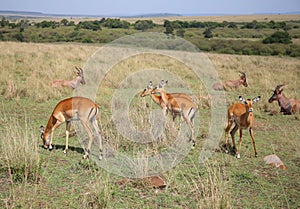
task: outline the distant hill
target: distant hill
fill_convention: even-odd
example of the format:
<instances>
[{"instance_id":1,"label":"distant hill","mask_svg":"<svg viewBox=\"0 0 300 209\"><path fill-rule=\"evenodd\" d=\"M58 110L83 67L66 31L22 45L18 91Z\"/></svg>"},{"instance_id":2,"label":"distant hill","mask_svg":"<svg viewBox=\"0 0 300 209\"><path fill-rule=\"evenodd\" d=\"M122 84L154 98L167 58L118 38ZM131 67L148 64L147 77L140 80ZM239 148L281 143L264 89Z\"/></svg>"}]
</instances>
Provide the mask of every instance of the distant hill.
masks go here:
<instances>
[{"instance_id":1,"label":"distant hill","mask_svg":"<svg viewBox=\"0 0 300 209\"><path fill-rule=\"evenodd\" d=\"M18 11L12 11L4 10L0 10L0 16L15 17L114 17L133 18L145 18L150 17L148 18L157 17L162 17L179 16L183 16L179 14L165 13L154 13L150 14L130 15L108 15L110 16L104 15L95 15L75 14L50 14L38 12Z\"/></svg>"},{"instance_id":2,"label":"distant hill","mask_svg":"<svg viewBox=\"0 0 300 209\"><path fill-rule=\"evenodd\" d=\"M223 14L219 13L203 14L196 14L198 13L192 14L185 14L165 13L152 13L148 14L130 15L100 15L102 14L96 15L76 14L51 14L39 12L23 11L0 10L0 16L11 17L19 18L40 17L82 17L80 18L88 17L86 18L92 17L90 18L107 17L138 18L143 18L164 17L185 16L219 16L240 15L252 15L273 14L283 14L281 15L288 14L300 14L300 11L289 12L277 13L263 13L243 14Z\"/></svg>"}]
</instances>

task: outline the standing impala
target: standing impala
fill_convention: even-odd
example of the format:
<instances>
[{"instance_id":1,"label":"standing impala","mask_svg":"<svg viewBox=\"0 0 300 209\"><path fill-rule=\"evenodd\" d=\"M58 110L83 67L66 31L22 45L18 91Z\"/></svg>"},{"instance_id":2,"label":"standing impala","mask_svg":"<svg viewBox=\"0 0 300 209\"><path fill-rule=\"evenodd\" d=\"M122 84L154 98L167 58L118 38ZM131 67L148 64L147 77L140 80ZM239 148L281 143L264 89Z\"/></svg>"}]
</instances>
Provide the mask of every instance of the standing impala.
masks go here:
<instances>
[{"instance_id":1,"label":"standing impala","mask_svg":"<svg viewBox=\"0 0 300 209\"><path fill-rule=\"evenodd\" d=\"M218 82L214 84L212 85L214 86L212 86L214 90L225 90L229 88L230 89L236 89L240 87L238 86L244 85L246 88L248 85L246 78L246 74L244 72L240 72L241 74L239 79L235 80L231 80L225 81L225 83Z\"/></svg>"},{"instance_id":2,"label":"standing impala","mask_svg":"<svg viewBox=\"0 0 300 209\"><path fill-rule=\"evenodd\" d=\"M270 103L277 100L279 105L281 108L280 112L281 112L284 114L294 114L297 112L299 112L300 114L300 101L299 101L295 99L291 99L287 98L284 94L282 94L283 89L281 88L285 85L283 84L276 86L273 94L268 101Z\"/></svg>"},{"instance_id":3,"label":"standing impala","mask_svg":"<svg viewBox=\"0 0 300 209\"><path fill-rule=\"evenodd\" d=\"M173 116L173 120L175 119L176 115L180 115L181 119L181 121L186 121L190 129L191 133L191 140L193 144L193 148L195 146L194 125L193 118L194 120L195 113L198 109L198 107L196 103L189 99L185 97L176 97L171 94L166 93L164 89L162 88L168 83L163 80L162 80L158 86L153 89L152 94L157 93L161 94L161 98L169 111L171 112Z\"/></svg>"},{"instance_id":4,"label":"standing impala","mask_svg":"<svg viewBox=\"0 0 300 209\"><path fill-rule=\"evenodd\" d=\"M83 72L83 69L76 66L76 77L72 80L54 80L52 83L52 87L58 87L62 86L65 87L69 87L73 90L76 89L79 84L80 84L84 85L85 83Z\"/></svg>"},{"instance_id":5,"label":"standing impala","mask_svg":"<svg viewBox=\"0 0 300 209\"><path fill-rule=\"evenodd\" d=\"M236 146L234 138L235 133L239 128L240 135L239 146L237 152L237 158L240 158L240 149L242 141L242 129L249 129L249 131L252 141L254 149L255 155L255 157L257 157L257 153L254 139L254 135L252 127L253 127L254 122L254 118L252 105L258 101L260 100L260 96L250 99L245 100L241 95L239 98L242 103L238 103L231 105L228 109L228 124L225 130L226 146L226 153L228 153L228 133L233 123L235 123L235 124L234 128L230 132L233 144L234 151L236 151Z\"/></svg>"},{"instance_id":6,"label":"standing impala","mask_svg":"<svg viewBox=\"0 0 300 209\"><path fill-rule=\"evenodd\" d=\"M150 95L153 101L161 107L165 118L168 113L168 109L166 105L163 101L162 97L159 95L154 94L153 92L155 88L153 85L152 81L150 81L148 85L139 96L144 97ZM176 98L185 98L193 102L193 100L188 94L182 93L168 93L171 95ZM165 82L165 83L166 84L168 81ZM173 120L175 119L174 117ZM176 118L176 115L175 116Z\"/></svg>"},{"instance_id":7,"label":"standing impala","mask_svg":"<svg viewBox=\"0 0 300 209\"><path fill-rule=\"evenodd\" d=\"M59 102L54 109L48 121L46 128L42 126L40 128L41 133L41 137L43 140L44 147L46 148L52 149L53 134L55 129L60 126L64 122L66 122L66 143L64 153L66 153L68 149L68 141L71 124L71 121L79 120L85 129L88 134L89 138L88 146L85 150L84 158L88 158L88 157L93 139L93 134L91 128L91 124L99 141L99 149L100 153L99 158L100 160L102 157L102 141L99 128L97 122L97 116L99 111L98 106L91 100L87 98L81 97L70 97L72 98L65 99Z\"/></svg>"}]
</instances>

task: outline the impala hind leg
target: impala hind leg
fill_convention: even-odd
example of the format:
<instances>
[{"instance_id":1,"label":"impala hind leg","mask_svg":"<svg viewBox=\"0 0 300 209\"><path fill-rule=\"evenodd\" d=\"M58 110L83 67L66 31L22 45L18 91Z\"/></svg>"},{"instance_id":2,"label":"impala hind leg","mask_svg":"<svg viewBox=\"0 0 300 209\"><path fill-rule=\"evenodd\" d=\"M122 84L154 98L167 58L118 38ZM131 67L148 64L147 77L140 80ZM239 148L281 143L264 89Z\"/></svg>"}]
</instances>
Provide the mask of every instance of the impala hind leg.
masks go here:
<instances>
[{"instance_id":1,"label":"impala hind leg","mask_svg":"<svg viewBox=\"0 0 300 209\"><path fill-rule=\"evenodd\" d=\"M85 129L88 134L89 138L89 142L88 143L87 148L84 148L85 153L83 157L85 159L87 159L89 156L91 146L93 139L93 135L90 128L88 124L88 121L82 121L81 119L81 122Z\"/></svg>"},{"instance_id":2,"label":"impala hind leg","mask_svg":"<svg viewBox=\"0 0 300 209\"><path fill-rule=\"evenodd\" d=\"M96 132L96 135L99 141L99 159L100 161L103 157L103 152L102 139L98 124L96 118L93 122L92 120L92 124Z\"/></svg>"},{"instance_id":3,"label":"impala hind leg","mask_svg":"<svg viewBox=\"0 0 300 209\"><path fill-rule=\"evenodd\" d=\"M233 147L233 151L235 155L236 153L236 149L237 151L236 146L236 145L235 141L234 136L239 127L237 126L239 125L235 125L233 129L232 129L230 133L232 139Z\"/></svg>"},{"instance_id":4,"label":"impala hind leg","mask_svg":"<svg viewBox=\"0 0 300 209\"><path fill-rule=\"evenodd\" d=\"M228 120L228 124L226 128L225 129L225 141L226 147L225 152L228 153L229 152L228 145L229 144L228 141L228 134L231 127L233 123L233 121L232 120Z\"/></svg>"}]
</instances>

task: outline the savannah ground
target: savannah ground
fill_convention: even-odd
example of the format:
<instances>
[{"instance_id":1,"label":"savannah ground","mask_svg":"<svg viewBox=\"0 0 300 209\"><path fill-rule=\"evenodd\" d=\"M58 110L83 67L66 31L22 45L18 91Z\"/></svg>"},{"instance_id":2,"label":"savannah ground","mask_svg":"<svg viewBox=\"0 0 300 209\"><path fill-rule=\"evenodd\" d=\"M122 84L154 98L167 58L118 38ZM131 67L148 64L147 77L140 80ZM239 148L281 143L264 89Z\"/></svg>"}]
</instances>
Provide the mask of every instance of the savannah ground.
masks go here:
<instances>
[{"instance_id":1,"label":"savannah ground","mask_svg":"<svg viewBox=\"0 0 300 209\"><path fill-rule=\"evenodd\" d=\"M72 79L74 75L74 66L83 66L99 46L84 44L44 44L0 42L0 91L1 95L0 146L0 208L174 208L300 208L299 184L300 160L299 130L300 124L299 115L280 115L277 103L268 104L268 100L275 86L285 82L284 92L286 96L299 99L300 58L261 56L243 56L237 55L207 54L222 80L236 79L240 70L247 74L248 88L242 87L238 90L226 92L227 106L237 101L239 94L249 99L259 95L263 98L255 106L254 112L256 122L254 130L256 143L259 157L255 158L251 141L248 131L244 131L243 143L241 150L241 159L237 159L231 154L225 154L224 149L225 136L223 134L211 158L204 163L199 163L199 156L208 133L210 114L210 102L204 90L196 93L201 121L195 149L191 150L181 163L161 175L168 187L162 189L156 189L139 178L121 186L115 183L125 178L108 172L89 161L82 159L82 150L76 135L69 140L70 149L66 155L62 153L65 143L64 124L55 131L54 140L55 148L51 151L43 149L38 126L46 123L56 103L74 94L68 89L53 89L50 84L52 80L61 78ZM110 138L110 143L121 152L130 153L134 150L158 151L168 146L169 141L163 139L161 143L152 143L142 148L117 136L116 131L109 119L110 113L111 97L118 83L143 57L134 60L130 59L118 64L98 90L96 101L101 107L100 128L104 135ZM137 96L131 105L130 115L137 120L146 116L150 109L160 109L148 98L141 98ZM287 170L280 170L264 163L263 156L277 154L286 165ZM165 68L177 68L155 56L158 67ZM193 76L186 74L182 79L197 87ZM112 74L121 70L124 74ZM145 62L140 68L148 67ZM145 123L143 128L147 128L149 124ZM145 86L149 81L144 80Z\"/></svg>"}]
</instances>

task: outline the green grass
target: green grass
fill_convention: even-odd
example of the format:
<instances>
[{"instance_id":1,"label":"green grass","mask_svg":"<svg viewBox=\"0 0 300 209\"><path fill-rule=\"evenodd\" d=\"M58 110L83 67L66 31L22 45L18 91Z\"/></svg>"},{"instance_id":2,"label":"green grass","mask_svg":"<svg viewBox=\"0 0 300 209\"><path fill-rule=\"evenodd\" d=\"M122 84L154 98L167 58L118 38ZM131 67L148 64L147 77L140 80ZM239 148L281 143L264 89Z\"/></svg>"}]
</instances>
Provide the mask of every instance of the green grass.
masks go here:
<instances>
[{"instance_id":1,"label":"green grass","mask_svg":"<svg viewBox=\"0 0 300 209\"><path fill-rule=\"evenodd\" d=\"M254 128L258 157L254 158L254 151L248 131L244 131L240 160L223 151L225 138L224 134L219 140L220 144L210 159L203 164L198 159L208 132L210 117L209 102L203 90L198 94L201 121L195 149L191 150L178 165L161 175L168 185L163 189L154 189L139 178L122 185L116 183L125 178L114 174L99 167L92 161L82 160L83 150L76 135L69 139L69 150L67 154L63 153L65 142L65 124L58 128L54 134L54 149L51 151L43 149L39 131L39 125L45 125L56 103L62 99L72 95L71 90L54 90L49 87L49 80L60 78L72 78L73 65L83 66L87 59L98 48L85 45L68 44L64 45L7 43L1 43L0 56L4 58L0 70L9 79L1 78L0 83L1 94L0 101L0 208L300 208L299 182L300 164L300 151L299 135L300 119L299 115L285 116L278 114L271 116L270 112L279 111L278 103L270 104L266 100L273 94L270 90L280 83L287 83L284 92L288 97L299 98L299 60L294 58L217 55L212 53L208 55L223 80L236 79L239 70L247 72L249 87L227 92L227 105L237 101L239 95L246 97L262 96L262 100L256 104L254 112L256 124ZM109 143L124 154L151 154L168 147L171 140L160 143L152 143L140 146L116 135L114 126L109 122L110 110L110 101L116 85L134 68L135 59L121 62L112 70L97 95L97 101L101 106L102 113L100 123L103 133L111 138ZM149 98L135 97L132 101L130 114L137 122L145 116L142 114L136 115L137 110L147 113L158 108ZM263 156L277 154L289 169L280 170L264 163ZM184 78L194 89L202 88L191 75L184 76L186 71L183 67L178 75ZM163 57L157 61L158 68L172 68L172 63L165 62ZM145 69L151 62L139 67ZM8 89L9 85L14 86L16 90ZM152 62L156 63L155 57L151 57ZM60 69L67 69L62 75ZM121 68L123 73L117 74ZM104 129L103 124L109 124ZM41 51L32 56L37 50ZM146 123L137 125L150 125Z\"/></svg>"}]
</instances>

